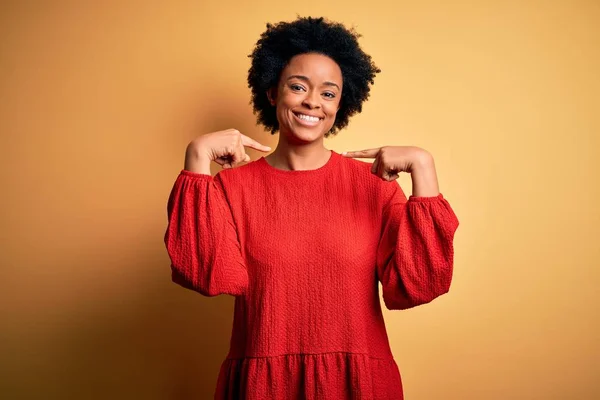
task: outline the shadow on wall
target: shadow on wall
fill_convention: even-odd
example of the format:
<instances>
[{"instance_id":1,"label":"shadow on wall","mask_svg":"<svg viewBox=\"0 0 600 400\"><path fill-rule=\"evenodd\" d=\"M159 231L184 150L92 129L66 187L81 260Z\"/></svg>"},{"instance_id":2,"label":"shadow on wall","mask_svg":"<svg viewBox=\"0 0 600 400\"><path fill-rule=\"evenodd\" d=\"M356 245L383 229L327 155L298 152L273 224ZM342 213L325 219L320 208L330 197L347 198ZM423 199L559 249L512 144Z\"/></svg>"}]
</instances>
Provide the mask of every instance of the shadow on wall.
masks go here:
<instances>
[{"instance_id":1,"label":"shadow on wall","mask_svg":"<svg viewBox=\"0 0 600 400\"><path fill-rule=\"evenodd\" d=\"M168 282L167 264L155 261L165 257L157 257L143 266L144 270L163 271L144 284L146 296L110 309L99 309L90 315L80 316L65 337L62 363L72 370L66 374L62 374L63 380L59 388L62 398L111 399L119 398L170 399L212 398L220 365L228 349L234 298L225 296L207 298Z\"/></svg>"},{"instance_id":2,"label":"shadow on wall","mask_svg":"<svg viewBox=\"0 0 600 400\"><path fill-rule=\"evenodd\" d=\"M86 269L89 280L83 293L57 309L41 307L39 320L13 339L2 359L8 374L3 376L0 386L1 397L8 399L146 399L151 400L212 399L220 365L227 354L232 323L234 297L228 296L206 297L171 283L169 261L161 242L154 237L150 245L131 247L144 252L135 263L125 262L111 265L109 278L98 273L107 261L89 259L82 262L66 263L65 268ZM86 249L81 253L90 255L98 253L98 247ZM114 246L115 251L121 250L126 246ZM93 275L99 276L95 282Z\"/></svg>"},{"instance_id":3,"label":"shadow on wall","mask_svg":"<svg viewBox=\"0 0 600 400\"><path fill-rule=\"evenodd\" d=\"M209 399L213 397L220 367L228 352L232 326L234 297L225 295L209 298L179 286L171 281L170 262L163 240L166 224L166 204L171 187L183 163L183 157L180 164L174 167L173 179L164 189L164 201L147 223L132 229L138 233L127 237L116 237L104 246L93 241L84 249L76 249L80 257L60 261L62 270L83 271L88 279L85 299L76 299L59 311L60 315L51 335L30 351L35 356L22 363L36 362L35 366L28 365L28 373L17 374L10 384L11 390L19 393L19 398L72 399ZM194 127L194 137L207 132L234 127L256 139L258 130L253 119L241 120L239 114L227 112L236 109L229 99L220 99L201 111L211 116L209 122L190 107L176 110ZM117 263L103 259L99 254L116 255ZM145 201L144 193L134 193L135 198ZM240 107L247 104L247 99L240 99ZM259 158L249 150L253 160ZM72 282L74 287L82 282Z\"/></svg>"}]
</instances>

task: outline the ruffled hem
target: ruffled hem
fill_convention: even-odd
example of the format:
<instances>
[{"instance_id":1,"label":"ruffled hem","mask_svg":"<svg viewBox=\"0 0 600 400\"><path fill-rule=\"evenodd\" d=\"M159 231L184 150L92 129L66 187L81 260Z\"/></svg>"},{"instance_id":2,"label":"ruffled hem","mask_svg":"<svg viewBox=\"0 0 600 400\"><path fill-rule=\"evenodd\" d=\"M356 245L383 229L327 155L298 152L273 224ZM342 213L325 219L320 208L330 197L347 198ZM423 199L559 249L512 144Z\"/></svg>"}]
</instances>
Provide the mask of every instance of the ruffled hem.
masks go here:
<instances>
[{"instance_id":1,"label":"ruffled hem","mask_svg":"<svg viewBox=\"0 0 600 400\"><path fill-rule=\"evenodd\" d=\"M235 359L226 359L221 366L214 399L223 400L245 399L250 400L280 399L333 400L392 400L403 400L402 384L398 367L394 359L373 358L366 354L339 352L316 354L295 354L278 356Z\"/></svg>"}]
</instances>

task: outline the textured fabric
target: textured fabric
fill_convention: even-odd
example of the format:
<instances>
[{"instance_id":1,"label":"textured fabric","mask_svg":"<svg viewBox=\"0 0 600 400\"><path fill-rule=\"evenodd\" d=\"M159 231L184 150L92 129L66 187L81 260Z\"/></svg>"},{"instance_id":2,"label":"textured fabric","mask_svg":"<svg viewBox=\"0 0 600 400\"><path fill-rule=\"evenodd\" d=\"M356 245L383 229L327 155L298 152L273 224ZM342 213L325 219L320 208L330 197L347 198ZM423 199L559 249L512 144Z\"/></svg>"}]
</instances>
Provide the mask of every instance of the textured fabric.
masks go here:
<instances>
[{"instance_id":1,"label":"textured fabric","mask_svg":"<svg viewBox=\"0 0 600 400\"><path fill-rule=\"evenodd\" d=\"M229 353L222 364L216 386L215 399L403 399L402 384L398 367L391 353L379 296L379 282L383 289L384 304L389 309L406 309L427 303L450 290L453 267L453 237L459 222L444 196L407 198L396 181L386 182L370 173L371 164L345 157L333 151L330 158L322 168L305 171L285 171L271 167L263 157L240 167L220 171L215 177L182 170L176 179L168 201L168 227L164 239L170 257L173 282L208 296L227 294L235 296L234 317Z\"/></svg>"}]
</instances>

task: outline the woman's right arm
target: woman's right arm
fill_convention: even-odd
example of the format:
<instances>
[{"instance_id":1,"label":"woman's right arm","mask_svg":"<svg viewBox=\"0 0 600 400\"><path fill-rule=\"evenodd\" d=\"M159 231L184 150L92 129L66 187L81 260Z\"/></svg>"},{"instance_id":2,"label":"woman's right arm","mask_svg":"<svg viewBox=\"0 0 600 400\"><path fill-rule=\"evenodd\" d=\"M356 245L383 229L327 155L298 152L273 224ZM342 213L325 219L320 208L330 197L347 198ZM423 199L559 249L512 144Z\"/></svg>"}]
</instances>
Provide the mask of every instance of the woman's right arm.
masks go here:
<instances>
[{"instance_id":1,"label":"woman's right arm","mask_svg":"<svg viewBox=\"0 0 600 400\"><path fill-rule=\"evenodd\" d=\"M263 151L271 149L241 134L236 130L232 129L204 135L191 142L186 150L184 169L180 171L171 191L167 205L168 225L164 238L165 244L171 260L172 280L182 286L208 296L215 296L220 294L243 295L248 287L248 276L231 210L227 201L221 180L218 174L213 178L210 174L210 164L212 160L229 169L241 162L249 161L249 157L245 154L244 145Z\"/></svg>"},{"instance_id":2,"label":"woman's right arm","mask_svg":"<svg viewBox=\"0 0 600 400\"><path fill-rule=\"evenodd\" d=\"M172 280L179 285L198 292L206 296L215 296L221 294L229 294L235 296L244 294L248 285L248 277L231 212L227 203L218 177L182 170L176 180L169 197L167 209L168 215L168 225L164 239L167 250L171 260Z\"/></svg>"}]
</instances>

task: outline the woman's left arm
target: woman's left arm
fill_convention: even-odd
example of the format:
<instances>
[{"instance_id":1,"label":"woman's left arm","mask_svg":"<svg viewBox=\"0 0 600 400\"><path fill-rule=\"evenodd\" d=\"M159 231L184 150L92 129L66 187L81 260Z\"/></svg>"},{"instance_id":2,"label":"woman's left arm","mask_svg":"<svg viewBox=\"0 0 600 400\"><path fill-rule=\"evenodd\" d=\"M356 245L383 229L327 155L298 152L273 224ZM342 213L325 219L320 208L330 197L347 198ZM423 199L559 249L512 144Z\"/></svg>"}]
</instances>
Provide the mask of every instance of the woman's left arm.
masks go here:
<instances>
[{"instance_id":1,"label":"woman's left arm","mask_svg":"<svg viewBox=\"0 0 600 400\"><path fill-rule=\"evenodd\" d=\"M452 278L454 253L453 238L459 222L448 202L439 191L433 159L430 154L419 148L407 146L387 146L382 148L343 153L348 157L375 158L372 168L372 173L389 182L387 200L382 215L383 228L377 254L377 276L382 283L384 303L389 310L406 309L430 302L441 295L448 292ZM400 172L412 173L413 193L408 200L396 180Z\"/></svg>"}]
</instances>

